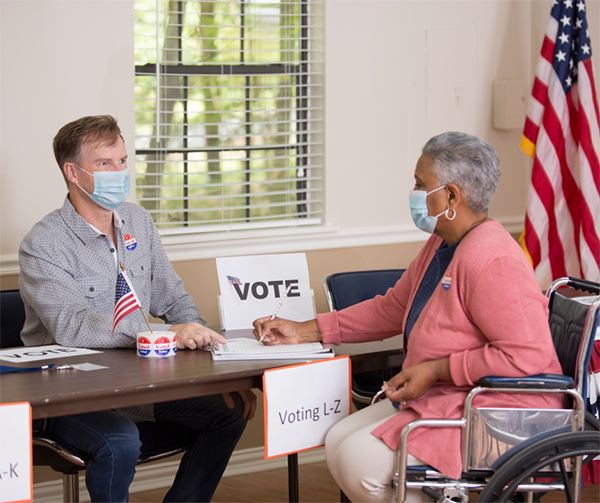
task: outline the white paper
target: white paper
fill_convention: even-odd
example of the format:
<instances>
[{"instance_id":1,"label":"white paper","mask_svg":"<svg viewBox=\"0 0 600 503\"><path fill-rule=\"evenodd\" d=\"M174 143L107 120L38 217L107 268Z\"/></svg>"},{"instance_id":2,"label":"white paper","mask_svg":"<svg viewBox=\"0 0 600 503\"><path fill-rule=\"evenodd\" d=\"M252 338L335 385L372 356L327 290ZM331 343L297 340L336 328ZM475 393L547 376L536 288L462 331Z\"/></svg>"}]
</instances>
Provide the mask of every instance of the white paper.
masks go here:
<instances>
[{"instance_id":1,"label":"white paper","mask_svg":"<svg viewBox=\"0 0 600 503\"><path fill-rule=\"evenodd\" d=\"M30 404L26 402L18 403L4 404L0 406L0 502L28 502L33 500L31 444L31 411Z\"/></svg>"},{"instance_id":2,"label":"white paper","mask_svg":"<svg viewBox=\"0 0 600 503\"><path fill-rule=\"evenodd\" d=\"M330 428L340 420L348 416L351 410L351 369L350 360L346 355L328 360L308 363L266 371L263 376L265 431L265 458L280 456L302 451L324 445L325 437Z\"/></svg>"},{"instance_id":3,"label":"white paper","mask_svg":"<svg viewBox=\"0 0 600 503\"><path fill-rule=\"evenodd\" d=\"M109 368L110 367L89 363L83 363L79 364L75 364L71 365L71 368L82 371L91 371L105 369Z\"/></svg>"},{"instance_id":4,"label":"white paper","mask_svg":"<svg viewBox=\"0 0 600 503\"><path fill-rule=\"evenodd\" d=\"M228 340L227 344L222 344L215 342L212 343L211 350L214 360L254 360L277 359L294 359L298 360L307 359L330 358L334 356L333 350L329 347L325 347L319 342L289 345L277 345L267 346L254 339L244 338L233 339Z\"/></svg>"},{"instance_id":5,"label":"white paper","mask_svg":"<svg viewBox=\"0 0 600 503\"><path fill-rule=\"evenodd\" d=\"M257 256L216 258L216 262L220 288L223 317L223 328L227 330L247 329L252 328L252 322L259 317L271 316L279 304L288 286L292 287L277 316L295 321L304 321L314 318L314 312L306 257L304 253L294 254L262 255Z\"/></svg>"},{"instance_id":6,"label":"white paper","mask_svg":"<svg viewBox=\"0 0 600 503\"><path fill-rule=\"evenodd\" d=\"M100 351L82 348L73 348L56 345L50 345L46 346L26 347L13 348L0 351L0 360L15 363L26 363L36 361L92 354L102 352Z\"/></svg>"}]
</instances>

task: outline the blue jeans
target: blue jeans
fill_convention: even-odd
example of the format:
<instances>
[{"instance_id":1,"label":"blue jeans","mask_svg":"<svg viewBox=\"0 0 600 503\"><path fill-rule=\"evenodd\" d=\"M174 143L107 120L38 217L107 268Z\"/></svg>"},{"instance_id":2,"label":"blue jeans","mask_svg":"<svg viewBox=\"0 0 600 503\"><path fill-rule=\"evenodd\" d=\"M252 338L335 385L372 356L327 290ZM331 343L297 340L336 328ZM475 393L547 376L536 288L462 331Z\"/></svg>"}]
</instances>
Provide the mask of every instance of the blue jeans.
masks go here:
<instances>
[{"instance_id":1,"label":"blue jeans","mask_svg":"<svg viewBox=\"0 0 600 503\"><path fill-rule=\"evenodd\" d=\"M170 447L187 447L174 481L164 500L170 502L207 502L211 500L232 453L248 422L242 418L243 402L238 393L232 393L236 408L228 409L221 395L180 400L155 404L155 422L135 423L114 411L103 411L49 419L46 434L86 461L86 486L93 502L103 503L128 502L129 490L139 456L161 452Z\"/></svg>"}]
</instances>

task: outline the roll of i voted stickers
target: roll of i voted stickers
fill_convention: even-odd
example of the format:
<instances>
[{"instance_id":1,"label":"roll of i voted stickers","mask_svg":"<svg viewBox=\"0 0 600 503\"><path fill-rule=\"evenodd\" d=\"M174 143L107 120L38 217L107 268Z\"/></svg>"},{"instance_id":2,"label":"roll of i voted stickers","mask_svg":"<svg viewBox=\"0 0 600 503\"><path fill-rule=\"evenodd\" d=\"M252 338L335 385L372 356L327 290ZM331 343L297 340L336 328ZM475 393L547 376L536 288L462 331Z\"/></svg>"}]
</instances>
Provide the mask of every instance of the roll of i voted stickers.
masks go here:
<instances>
[{"instance_id":1,"label":"roll of i voted stickers","mask_svg":"<svg viewBox=\"0 0 600 503\"><path fill-rule=\"evenodd\" d=\"M162 332L146 332L137 334L137 355L144 357L166 357L175 356L177 352L176 332L164 331Z\"/></svg>"}]
</instances>

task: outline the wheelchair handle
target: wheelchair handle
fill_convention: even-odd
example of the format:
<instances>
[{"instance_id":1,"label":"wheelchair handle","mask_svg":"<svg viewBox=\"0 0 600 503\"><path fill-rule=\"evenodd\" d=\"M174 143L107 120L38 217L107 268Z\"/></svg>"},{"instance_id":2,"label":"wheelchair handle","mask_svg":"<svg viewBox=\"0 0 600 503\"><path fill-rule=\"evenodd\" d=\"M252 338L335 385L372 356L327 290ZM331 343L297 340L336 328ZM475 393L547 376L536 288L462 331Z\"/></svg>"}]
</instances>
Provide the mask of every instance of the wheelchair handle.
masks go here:
<instances>
[{"instance_id":1,"label":"wheelchair handle","mask_svg":"<svg viewBox=\"0 0 600 503\"><path fill-rule=\"evenodd\" d=\"M570 287L577 290L587 292L598 295L600 295L600 284L588 280L571 277L564 277L553 281L546 292L546 296L549 298L553 292L564 286L566 287Z\"/></svg>"},{"instance_id":2,"label":"wheelchair handle","mask_svg":"<svg viewBox=\"0 0 600 503\"><path fill-rule=\"evenodd\" d=\"M568 280L567 286L574 288L578 290L584 291L598 295L600 295L600 285L588 280L569 277Z\"/></svg>"}]
</instances>

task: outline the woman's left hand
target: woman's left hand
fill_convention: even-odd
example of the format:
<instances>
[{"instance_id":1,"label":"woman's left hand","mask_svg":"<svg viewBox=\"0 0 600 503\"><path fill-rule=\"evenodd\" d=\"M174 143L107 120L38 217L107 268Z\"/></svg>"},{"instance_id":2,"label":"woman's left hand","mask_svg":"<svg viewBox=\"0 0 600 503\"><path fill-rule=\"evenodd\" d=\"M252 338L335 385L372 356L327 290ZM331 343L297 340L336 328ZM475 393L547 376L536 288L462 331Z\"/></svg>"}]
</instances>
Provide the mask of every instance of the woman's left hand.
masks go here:
<instances>
[{"instance_id":1,"label":"woman's left hand","mask_svg":"<svg viewBox=\"0 0 600 503\"><path fill-rule=\"evenodd\" d=\"M403 403L421 397L437 382L452 382L449 366L449 357L444 359L428 361L404 369L387 382L384 382L382 389L386 390L386 396L392 401Z\"/></svg>"}]
</instances>

